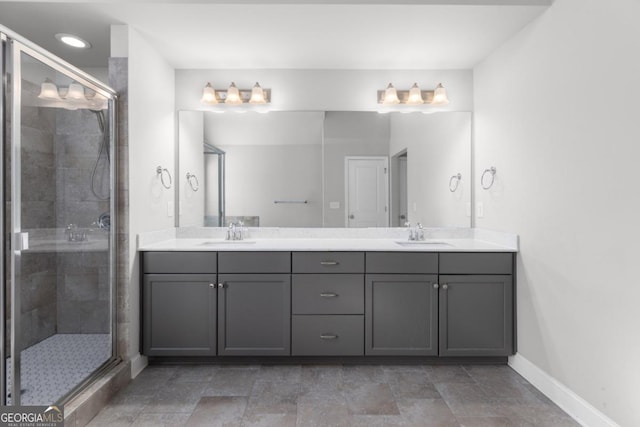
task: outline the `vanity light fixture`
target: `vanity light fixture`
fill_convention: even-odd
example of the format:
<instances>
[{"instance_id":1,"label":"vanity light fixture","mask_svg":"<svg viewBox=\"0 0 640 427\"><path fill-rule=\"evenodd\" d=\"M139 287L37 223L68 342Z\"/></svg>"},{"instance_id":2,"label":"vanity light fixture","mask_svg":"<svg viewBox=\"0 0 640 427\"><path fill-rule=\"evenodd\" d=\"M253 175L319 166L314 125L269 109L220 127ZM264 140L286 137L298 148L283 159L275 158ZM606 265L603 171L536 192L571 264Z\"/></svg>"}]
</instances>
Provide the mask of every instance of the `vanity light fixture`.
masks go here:
<instances>
[{"instance_id":1,"label":"vanity light fixture","mask_svg":"<svg viewBox=\"0 0 640 427\"><path fill-rule=\"evenodd\" d=\"M241 105L242 103L242 99L241 99L239 90L236 86L234 82L231 82L231 84L229 87L227 91L227 95L225 100L225 104L234 105Z\"/></svg>"},{"instance_id":2,"label":"vanity light fixture","mask_svg":"<svg viewBox=\"0 0 640 427\"><path fill-rule=\"evenodd\" d=\"M83 86L79 84L74 82L69 85L67 93L65 99L69 100L80 101L86 101L86 99Z\"/></svg>"},{"instance_id":3,"label":"vanity light fixture","mask_svg":"<svg viewBox=\"0 0 640 427\"><path fill-rule=\"evenodd\" d=\"M392 84L393 83L389 83L386 89L385 89L383 98L381 103L384 105L395 105L400 103L397 92L395 88Z\"/></svg>"},{"instance_id":4,"label":"vanity light fixture","mask_svg":"<svg viewBox=\"0 0 640 427\"><path fill-rule=\"evenodd\" d=\"M61 42L69 46L80 49L87 49L92 46L89 42L75 35L63 33L55 34L55 38Z\"/></svg>"},{"instance_id":5,"label":"vanity light fixture","mask_svg":"<svg viewBox=\"0 0 640 427\"><path fill-rule=\"evenodd\" d=\"M385 90L378 90L378 103L385 105L395 105L400 104L414 106L425 104L436 106L448 105L449 101L447 95L446 90L442 84L438 84L434 90L421 90L416 82L409 90L396 90L390 82Z\"/></svg>"},{"instance_id":6,"label":"vanity light fixture","mask_svg":"<svg viewBox=\"0 0 640 427\"><path fill-rule=\"evenodd\" d=\"M51 80L47 78L41 85L41 90L38 98L45 100L61 101L57 86Z\"/></svg>"},{"instance_id":7,"label":"vanity light fixture","mask_svg":"<svg viewBox=\"0 0 640 427\"><path fill-rule=\"evenodd\" d=\"M434 91L433 98L433 99L431 103L433 105L447 105L449 102L447 95L446 90L440 82Z\"/></svg>"},{"instance_id":8,"label":"vanity light fixture","mask_svg":"<svg viewBox=\"0 0 640 427\"><path fill-rule=\"evenodd\" d=\"M221 104L235 106L246 104L257 105L269 104L271 101L271 90L262 88L258 82L250 89L239 89L233 81L229 87L227 90L216 90L209 82L204 86L200 102L206 105L214 105Z\"/></svg>"},{"instance_id":9,"label":"vanity light fixture","mask_svg":"<svg viewBox=\"0 0 640 427\"><path fill-rule=\"evenodd\" d=\"M260 83L256 82L252 89L251 93L251 97L249 101L250 104L255 104L257 105L262 104L266 104L266 102L263 89L262 88L259 84Z\"/></svg>"},{"instance_id":10,"label":"vanity light fixture","mask_svg":"<svg viewBox=\"0 0 640 427\"><path fill-rule=\"evenodd\" d=\"M416 82L414 84L409 91L409 95L406 104L409 105L419 105L424 104L424 102L421 91Z\"/></svg>"},{"instance_id":11,"label":"vanity light fixture","mask_svg":"<svg viewBox=\"0 0 640 427\"><path fill-rule=\"evenodd\" d=\"M218 100L217 100L215 91L211 84L207 83L203 90L201 101L203 103L209 105L213 105L218 104Z\"/></svg>"}]
</instances>

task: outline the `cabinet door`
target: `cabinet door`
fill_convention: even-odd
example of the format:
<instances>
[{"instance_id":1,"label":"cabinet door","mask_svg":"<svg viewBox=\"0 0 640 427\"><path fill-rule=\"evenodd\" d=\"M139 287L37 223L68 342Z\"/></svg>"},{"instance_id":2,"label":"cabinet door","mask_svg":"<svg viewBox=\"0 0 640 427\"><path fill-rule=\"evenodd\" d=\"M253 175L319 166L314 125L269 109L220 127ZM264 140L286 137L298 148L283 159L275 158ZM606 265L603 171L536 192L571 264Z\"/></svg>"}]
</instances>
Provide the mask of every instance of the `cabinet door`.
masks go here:
<instances>
[{"instance_id":1,"label":"cabinet door","mask_svg":"<svg viewBox=\"0 0 640 427\"><path fill-rule=\"evenodd\" d=\"M215 275L181 274L145 274L143 286L143 353L150 356L195 356L216 354L216 298Z\"/></svg>"},{"instance_id":2,"label":"cabinet door","mask_svg":"<svg viewBox=\"0 0 640 427\"><path fill-rule=\"evenodd\" d=\"M291 278L290 274L220 274L219 281L224 287L219 288L218 313L218 341L219 355L290 355Z\"/></svg>"},{"instance_id":3,"label":"cabinet door","mask_svg":"<svg viewBox=\"0 0 640 427\"><path fill-rule=\"evenodd\" d=\"M440 282L440 312L439 355L444 356L504 356L513 354L513 287L511 275L440 275Z\"/></svg>"},{"instance_id":4,"label":"cabinet door","mask_svg":"<svg viewBox=\"0 0 640 427\"><path fill-rule=\"evenodd\" d=\"M437 355L438 311L438 290L435 286L437 275L381 275L375 274L366 276L365 339L365 355Z\"/></svg>"}]
</instances>

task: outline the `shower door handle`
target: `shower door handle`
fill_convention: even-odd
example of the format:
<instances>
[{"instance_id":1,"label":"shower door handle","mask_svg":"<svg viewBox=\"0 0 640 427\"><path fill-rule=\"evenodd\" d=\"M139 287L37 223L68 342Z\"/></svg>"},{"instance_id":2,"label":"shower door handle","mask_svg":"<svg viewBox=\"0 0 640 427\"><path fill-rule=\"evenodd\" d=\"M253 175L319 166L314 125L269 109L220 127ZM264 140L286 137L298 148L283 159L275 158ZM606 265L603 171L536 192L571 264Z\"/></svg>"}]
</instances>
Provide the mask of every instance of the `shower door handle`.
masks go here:
<instances>
[{"instance_id":1,"label":"shower door handle","mask_svg":"<svg viewBox=\"0 0 640 427\"><path fill-rule=\"evenodd\" d=\"M16 238L17 236L17 242L16 247L21 251L28 250L29 248L29 233L27 232L20 232L22 233L17 233Z\"/></svg>"}]
</instances>

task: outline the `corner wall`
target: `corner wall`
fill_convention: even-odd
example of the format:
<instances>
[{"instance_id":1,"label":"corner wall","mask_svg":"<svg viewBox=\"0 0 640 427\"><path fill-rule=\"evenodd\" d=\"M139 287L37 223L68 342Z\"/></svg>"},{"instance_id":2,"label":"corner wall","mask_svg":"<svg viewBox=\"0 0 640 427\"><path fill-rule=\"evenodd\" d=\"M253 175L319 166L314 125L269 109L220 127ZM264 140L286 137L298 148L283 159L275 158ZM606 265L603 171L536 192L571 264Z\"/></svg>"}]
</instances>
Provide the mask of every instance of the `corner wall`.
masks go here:
<instances>
[{"instance_id":1,"label":"corner wall","mask_svg":"<svg viewBox=\"0 0 640 427\"><path fill-rule=\"evenodd\" d=\"M139 233L174 227L173 207L169 210L175 199L174 184L169 190L163 187L156 172L157 165L168 169L175 183L175 91L175 71L149 44L136 30L123 26L112 26L112 57L128 57L127 98L128 153L129 249L129 284L126 294L118 296L124 300L119 302L120 340L124 346L120 353L126 359L132 359L132 371L135 376L145 363L139 359L140 323L140 298L139 261L136 249L136 237Z\"/></svg>"},{"instance_id":2,"label":"corner wall","mask_svg":"<svg viewBox=\"0 0 640 427\"><path fill-rule=\"evenodd\" d=\"M484 205L484 218L476 218L477 227L514 232L520 234L520 253L518 257L518 360L530 361L550 385L555 379L587 402L577 406L572 414L588 425L640 425L640 375L639 304L640 292L636 266L640 257L638 167L640 156L640 62L637 57L640 50L640 2L632 0L557 0L545 13L474 69L474 117L476 201ZM497 167L496 183L488 192L479 187L480 172L491 166Z\"/></svg>"}]
</instances>

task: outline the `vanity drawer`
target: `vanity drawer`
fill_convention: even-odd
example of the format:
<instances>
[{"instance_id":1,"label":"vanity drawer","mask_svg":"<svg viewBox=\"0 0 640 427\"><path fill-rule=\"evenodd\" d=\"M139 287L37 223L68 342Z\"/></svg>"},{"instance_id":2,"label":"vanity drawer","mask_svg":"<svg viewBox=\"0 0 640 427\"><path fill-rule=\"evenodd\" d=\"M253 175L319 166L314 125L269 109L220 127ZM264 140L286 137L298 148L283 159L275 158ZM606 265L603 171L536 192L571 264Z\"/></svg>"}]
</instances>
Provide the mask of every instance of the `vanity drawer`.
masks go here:
<instances>
[{"instance_id":1,"label":"vanity drawer","mask_svg":"<svg viewBox=\"0 0 640 427\"><path fill-rule=\"evenodd\" d=\"M513 253L440 253L439 274L512 274L513 270Z\"/></svg>"},{"instance_id":2,"label":"vanity drawer","mask_svg":"<svg viewBox=\"0 0 640 427\"><path fill-rule=\"evenodd\" d=\"M143 273L158 273L162 274L166 273L170 274L177 273L217 273L217 252L175 252L171 251L163 252L154 252L143 252L142 258L143 264Z\"/></svg>"},{"instance_id":3,"label":"vanity drawer","mask_svg":"<svg viewBox=\"0 0 640 427\"><path fill-rule=\"evenodd\" d=\"M366 252L366 273L387 274L438 274L438 253L426 252Z\"/></svg>"},{"instance_id":4,"label":"vanity drawer","mask_svg":"<svg viewBox=\"0 0 640 427\"><path fill-rule=\"evenodd\" d=\"M294 252L292 257L293 261L293 273L364 273L364 259L365 257L363 252Z\"/></svg>"},{"instance_id":5,"label":"vanity drawer","mask_svg":"<svg viewBox=\"0 0 640 427\"><path fill-rule=\"evenodd\" d=\"M293 315L292 320L292 355L297 356L351 356L364 355L364 315Z\"/></svg>"},{"instance_id":6,"label":"vanity drawer","mask_svg":"<svg viewBox=\"0 0 640 427\"><path fill-rule=\"evenodd\" d=\"M292 288L292 314L364 314L364 275L358 274L309 274L301 275L293 275Z\"/></svg>"},{"instance_id":7,"label":"vanity drawer","mask_svg":"<svg viewBox=\"0 0 640 427\"><path fill-rule=\"evenodd\" d=\"M219 252L218 256L219 272L222 273L290 273L291 265L291 256L290 252Z\"/></svg>"}]
</instances>

